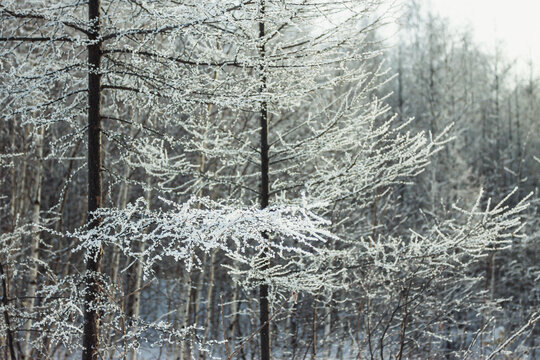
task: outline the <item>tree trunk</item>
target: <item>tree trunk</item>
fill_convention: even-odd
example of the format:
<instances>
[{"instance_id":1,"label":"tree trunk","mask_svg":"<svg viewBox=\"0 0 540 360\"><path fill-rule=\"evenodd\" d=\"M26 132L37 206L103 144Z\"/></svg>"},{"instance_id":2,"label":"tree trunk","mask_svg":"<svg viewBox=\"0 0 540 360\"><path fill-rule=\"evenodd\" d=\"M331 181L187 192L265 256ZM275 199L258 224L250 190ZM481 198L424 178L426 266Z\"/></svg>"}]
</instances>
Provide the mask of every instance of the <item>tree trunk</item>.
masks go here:
<instances>
[{"instance_id":1,"label":"tree trunk","mask_svg":"<svg viewBox=\"0 0 540 360\"><path fill-rule=\"evenodd\" d=\"M132 321L137 319L139 315L140 307L141 290L143 269L142 264L142 254L145 249L145 242L140 241L136 250L140 254L134 270L129 278L132 279L127 302L127 315L130 328L135 329L136 324ZM151 197L152 193L151 186L151 179L149 175L147 178L147 188L146 195L147 209L150 210L151 206ZM133 348L130 352L129 360L137 360L137 351ZM127 188L126 190L123 199L127 198ZM125 200L123 204L125 206Z\"/></svg>"},{"instance_id":2,"label":"tree trunk","mask_svg":"<svg viewBox=\"0 0 540 360\"><path fill-rule=\"evenodd\" d=\"M4 308L3 313L6 330L7 346L9 350L10 360L17 360L14 344L13 333L11 327L11 323L9 314L8 310L9 304L8 296L7 275L5 271L4 272L4 267L2 263L0 263L0 275L2 279L2 289L3 293L2 300L2 304Z\"/></svg>"},{"instance_id":3,"label":"tree trunk","mask_svg":"<svg viewBox=\"0 0 540 360\"><path fill-rule=\"evenodd\" d=\"M188 326L189 320L189 312L191 296L191 290L192 286L191 277L191 273L184 268L183 275L181 281L181 285L184 284L179 289L181 300L178 306L177 316L181 324L181 328L184 329ZM182 360L185 358L186 346L186 339L181 341L177 341L174 348L174 354L173 356L175 360Z\"/></svg>"},{"instance_id":4,"label":"tree trunk","mask_svg":"<svg viewBox=\"0 0 540 360\"><path fill-rule=\"evenodd\" d=\"M213 312L213 301L212 303L213 295L214 284L215 274L215 268L214 264L215 260L215 256L218 250L214 250L211 254L209 265L209 275L207 295L206 304L206 313L205 324L204 328L205 328L203 340L206 344L210 333L210 327L212 326Z\"/></svg>"},{"instance_id":5,"label":"tree trunk","mask_svg":"<svg viewBox=\"0 0 540 360\"><path fill-rule=\"evenodd\" d=\"M101 140L100 95L101 79L100 71L101 55L101 43L99 39L100 25L100 0L89 0L89 19L92 24L89 36L90 44L88 48L88 169L88 229L98 227L100 219L92 213L101 207L102 200L101 157ZM96 304L100 290L99 275L103 250L101 246L90 251L90 256L87 260L85 279L86 290L85 299L82 360L98 360L99 330L99 316Z\"/></svg>"},{"instance_id":6,"label":"tree trunk","mask_svg":"<svg viewBox=\"0 0 540 360\"><path fill-rule=\"evenodd\" d=\"M206 273L205 268L205 266L203 266L200 271L199 276L198 274L197 286L195 290L194 299L195 299L194 310L194 317L193 324L198 325L200 311L201 305L201 296L204 285L205 273ZM207 256L205 253L203 256L202 264L206 264L207 260Z\"/></svg>"},{"instance_id":7,"label":"tree trunk","mask_svg":"<svg viewBox=\"0 0 540 360\"><path fill-rule=\"evenodd\" d=\"M19 190L18 194L19 196L18 201L17 212L19 217L22 217L17 219L20 220L26 213L27 195L26 197L27 167L27 163L28 145L26 140L29 136L29 131L27 127L23 127L22 149L24 154L22 158L22 163L20 167L20 173L16 181L17 186L18 184Z\"/></svg>"},{"instance_id":8,"label":"tree trunk","mask_svg":"<svg viewBox=\"0 0 540 360\"><path fill-rule=\"evenodd\" d=\"M330 338L331 337L332 323L332 309L330 303L330 299L329 301L325 307L325 312L324 319L325 323L324 332L324 337L325 345L327 348L327 353L326 357L329 358L332 351L332 342Z\"/></svg>"},{"instance_id":9,"label":"tree trunk","mask_svg":"<svg viewBox=\"0 0 540 360\"><path fill-rule=\"evenodd\" d=\"M39 258L39 244L40 240L39 229L41 202L41 196L43 168L43 147L44 127L42 127L36 138L37 154L37 162L34 183L34 188L32 194L32 200L33 204L32 209L32 220L33 226L32 237L30 247L30 260L33 261L31 264L28 289L27 293L28 299L25 305L26 307L26 312L30 315L30 319L26 322L25 327L24 350L25 358L30 358L31 353L30 338L32 322L32 313L35 301L34 299L37 285L38 270L37 261Z\"/></svg>"},{"instance_id":10,"label":"tree trunk","mask_svg":"<svg viewBox=\"0 0 540 360\"><path fill-rule=\"evenodd\" d=\"M268 104L264 100L261 105L260 114L260 132L261 176L260 207L263 209L267 207L269 203L269 156L268 133ZM262 283L259 289L260 313L259 313L261 328L260 336L261 346L261 360L270 360L270 347L269 318L268 285ZM260 93L266 92L267 80L265 73L266 70L264 65L265 51L264 37L265 35L265 24L261 21L259 24L259 39L261 43L259 46L259 53L262 63L259 68L261 75L261 86ZM265 5L264 0L261 0L260 9L261 20L265 14ZM264 250L261 256L266 257ZM268 237L266 233L263 236Z\"/></svg>"},{"instance_id":11,"label":"tree trunk","mask_svg":"<svg viewBox=\"0 0 540 360\"><path fill-rule=\"evenodd\" d=\"M124 171L124 180L120 188L117 201L117 207L120 209L125 209L127 205L127 199L130 186L127 180L130 175L130 170L127 165ZM118 283L118 275L120 266L121 252L118 247L114 247L112 256L111 265L111 281L114 285Z\"/></svg>"},{"instance_id":12,"label":"tree trunk","mask_svg":"<svg viewBox=\"0 0 540 360\"><path fill-rule=\"evenodd\" d=\"M311 346L312 344L311 351L311 358L312 360L316 358L317 346L317 323L318 319L317 308L317 301L318 300L314 299L313 306L312 330L312 335Z\"/></svg>"}]
</instances>

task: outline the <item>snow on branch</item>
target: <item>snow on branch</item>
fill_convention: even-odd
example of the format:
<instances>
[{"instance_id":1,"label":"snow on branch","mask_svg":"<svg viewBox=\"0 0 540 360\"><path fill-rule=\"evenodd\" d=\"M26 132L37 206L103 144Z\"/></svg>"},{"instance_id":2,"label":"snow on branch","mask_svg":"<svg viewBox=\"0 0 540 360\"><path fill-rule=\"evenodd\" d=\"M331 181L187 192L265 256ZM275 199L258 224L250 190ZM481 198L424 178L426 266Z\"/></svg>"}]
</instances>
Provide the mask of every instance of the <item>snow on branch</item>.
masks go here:
<instances>
[{"instance_id":1,"label":"snow on branch","mask_svg":"<svg viewBox=\"0 0 540 360\"><path fill-rule=\"evenodd\" d=\"M143 198L127 206L125 210L104 208L94 214L102 219L100 225L95 229L81 228L71 235L79 240L79 244L74 251L84 250L86 258L95 253L93 249L106 244L118 247L128 258L141 261L146 275L151 275L153 266L165 260L183 261L188 272L201 265L199 254L219 250L241 267L233 270L234 274L249 280L241 283L247 286L254 286L261 282L269 282L295 290L315 291L322 286L321 280L332 277L320 269L323 263L321 246L329 239L337 239L326 228L330 223L312 212L324 204L317 204L298 206L273 206L263 209L226 205L202 198L194 198L182 204L161 199L169 209L149 210ZM136 242L144 242L144 252L134 251Z\"/></svg>"}]
</instances>

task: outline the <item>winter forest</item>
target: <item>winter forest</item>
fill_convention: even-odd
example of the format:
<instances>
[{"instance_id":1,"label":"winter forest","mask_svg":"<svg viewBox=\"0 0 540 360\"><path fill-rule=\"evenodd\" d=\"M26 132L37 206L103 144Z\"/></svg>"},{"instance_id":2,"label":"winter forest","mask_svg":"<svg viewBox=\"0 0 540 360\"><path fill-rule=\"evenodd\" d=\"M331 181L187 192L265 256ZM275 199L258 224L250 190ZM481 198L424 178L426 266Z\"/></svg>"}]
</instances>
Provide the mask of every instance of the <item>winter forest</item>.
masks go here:
<instances>
[{"instance_id":1,"label":"winter forest","mask_svg":"<svg viewBox=\"0 0 540 360\"><path fill-rule=\"evenodd\" d=\"M0 0L0 358L8 360L49 359L206 359L540 359L540 79L532 61L521 71L502 46L482 47L470 32L412 0L399 5L377 0ZM397 19L400 29L388 35L387 24Z\"/></svg>"}]
</instances>

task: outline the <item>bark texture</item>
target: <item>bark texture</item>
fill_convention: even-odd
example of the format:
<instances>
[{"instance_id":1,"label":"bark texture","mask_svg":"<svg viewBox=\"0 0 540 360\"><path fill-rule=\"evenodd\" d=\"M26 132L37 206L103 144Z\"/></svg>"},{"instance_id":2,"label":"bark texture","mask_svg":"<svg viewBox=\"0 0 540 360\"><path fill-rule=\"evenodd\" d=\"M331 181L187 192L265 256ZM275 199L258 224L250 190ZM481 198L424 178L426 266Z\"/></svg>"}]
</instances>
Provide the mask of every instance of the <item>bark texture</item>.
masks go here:
<instances>
[{"instance_id":1,"label":"bark texture","mask_svg":"<svg viewBox=\"0 0 540 360\"><path fill-rule=\"evenodd\" d=\"M89 19L92 24L89 36L91 43L88 47L88 63L89 67L88 82L88 211L89 215L87 221L90 229L99 225L100 219L93 216L93 212L100 208L102 203L101 150L101 77L100 73L101 53L101 42L99 38L100 26L100 0L89 0ZM86 284L83 338L83 347L82 360L97 360L99 343L99 316L97 306L100 289L99 276L103 251L101 247L95 249L87 260L86 271Z\"/></svg>"}]
</instances>

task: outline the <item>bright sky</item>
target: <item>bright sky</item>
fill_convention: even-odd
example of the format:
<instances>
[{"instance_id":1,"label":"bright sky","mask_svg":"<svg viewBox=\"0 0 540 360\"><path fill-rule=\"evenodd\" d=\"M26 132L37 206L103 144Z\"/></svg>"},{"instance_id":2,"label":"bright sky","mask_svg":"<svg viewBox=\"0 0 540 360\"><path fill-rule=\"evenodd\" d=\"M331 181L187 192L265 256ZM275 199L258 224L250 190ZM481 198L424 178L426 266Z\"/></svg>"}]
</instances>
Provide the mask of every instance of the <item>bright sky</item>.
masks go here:
<instances>
[{"instance_id":1,"label":"bright sky","mask_svg":"<svg viewBox=\"0 0 540 360\"><path fill-rule=\"evenodd\" d=\"M488 49L494 49L497 40L502 40L509 58L516 58L520 60L522 66L532 59L537 69L540 65L540 0L423 0L431 3L432 9L442 15L449 17L456 26L469 24L473 27L476 40Z\"/></svg>"}]
</instances>

